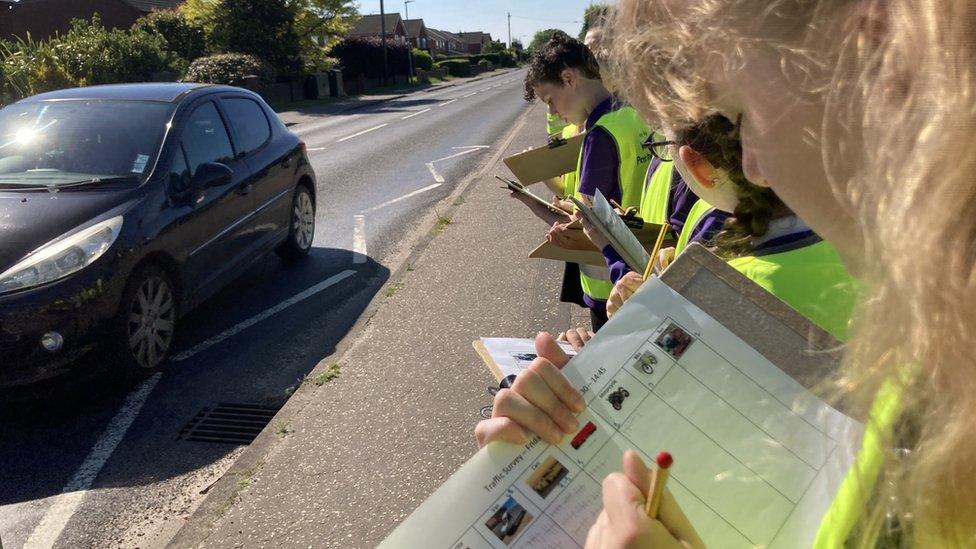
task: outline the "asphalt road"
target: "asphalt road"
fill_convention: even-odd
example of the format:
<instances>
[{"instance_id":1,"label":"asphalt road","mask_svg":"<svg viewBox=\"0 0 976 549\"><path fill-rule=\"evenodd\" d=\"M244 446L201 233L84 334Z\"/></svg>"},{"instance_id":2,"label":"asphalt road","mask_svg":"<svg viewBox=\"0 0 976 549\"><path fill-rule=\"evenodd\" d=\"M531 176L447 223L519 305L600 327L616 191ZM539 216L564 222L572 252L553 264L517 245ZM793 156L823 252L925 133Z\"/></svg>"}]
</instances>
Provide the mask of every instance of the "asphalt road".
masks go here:
<instances>
[{"instance_id":1,"label":"asphalt road","mask_svg":"<svg viewBox=\"0 0 976 549\"><path fill-rule=\"evenodd\" d=\"M35 387L0 403L0 539L3 547L154 547L164 545L198 503L207 487L225 471L242 449L241 445L181 440L180 431L202 410L225 402L277 408L319 360L331 354L417 239L420 220L485 158L523 110L521 72L515 72L432 92L417 92L400 99L293 127L306 142L317 175L318 202L316 239L308 260L289 266L270 256L242 274L238 280L183 319L173 358L158 373L134 379L118 379L96 354L85 358L72 375Z\"/></svg>"}]
</instances>

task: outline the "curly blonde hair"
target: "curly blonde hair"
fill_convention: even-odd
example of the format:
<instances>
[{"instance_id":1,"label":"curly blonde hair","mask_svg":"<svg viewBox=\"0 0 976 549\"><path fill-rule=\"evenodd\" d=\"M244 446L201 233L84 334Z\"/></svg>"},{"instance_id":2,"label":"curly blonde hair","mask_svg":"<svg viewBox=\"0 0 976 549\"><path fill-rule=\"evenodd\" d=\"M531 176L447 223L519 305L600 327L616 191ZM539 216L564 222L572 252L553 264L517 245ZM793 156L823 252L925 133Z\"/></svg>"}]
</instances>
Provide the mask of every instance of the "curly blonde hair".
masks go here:
<instances>
[{"instance_id":1,"label":"curly blonde hair","mask_svg":"<svg viewBox=\"0 0 976 549\"><path fill-rule=\"evenodd\" d=\"M620 0L614 24L613 77L628 100L656 127L695 121L712 112L704 68L720 62L733 69L747 49L770 48L780 54L781 67L791 83L826 104L825 120L846 121L839 135L822 135L823 159L836 199L856 215L863 246L858 274L864 284L864 296L839 375L830 382L842 391L844 402L865 417L881 385L892 382L902 383L902 421L896 422L887 447L908 452L888 452L878 487L848 543L864 548L877 545L887 524L899 524L901 544L944 547L976 545L976 491L968 484L976 475L976 156L971 149L976 129L976 2L969 0L673 0ZM856 166L856 174L842 179L838 174L840 165Z\"/></svg>"}]
</instances>

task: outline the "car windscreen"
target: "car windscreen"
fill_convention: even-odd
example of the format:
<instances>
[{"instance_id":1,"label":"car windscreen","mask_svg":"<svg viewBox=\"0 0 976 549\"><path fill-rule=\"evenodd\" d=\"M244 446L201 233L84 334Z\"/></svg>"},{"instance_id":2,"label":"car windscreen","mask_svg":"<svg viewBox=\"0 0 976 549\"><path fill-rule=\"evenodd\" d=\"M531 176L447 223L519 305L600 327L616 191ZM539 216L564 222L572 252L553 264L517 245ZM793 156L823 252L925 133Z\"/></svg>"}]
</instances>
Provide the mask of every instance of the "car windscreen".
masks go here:
<instances>
[{"instance_id":1,"label":"car windscreen","mask_svg":"<svg viewBox=\"0 0 976 549\"><path fill-rule=\"evenodd\" d=\"M144 181L155 162L174 109L174 104L159 102L112 100L70 100L16 103L0 110L0 186L52 186L76 184L80 182L107 180L130 180L137 183Z\"/></svg>"}]
</instances>

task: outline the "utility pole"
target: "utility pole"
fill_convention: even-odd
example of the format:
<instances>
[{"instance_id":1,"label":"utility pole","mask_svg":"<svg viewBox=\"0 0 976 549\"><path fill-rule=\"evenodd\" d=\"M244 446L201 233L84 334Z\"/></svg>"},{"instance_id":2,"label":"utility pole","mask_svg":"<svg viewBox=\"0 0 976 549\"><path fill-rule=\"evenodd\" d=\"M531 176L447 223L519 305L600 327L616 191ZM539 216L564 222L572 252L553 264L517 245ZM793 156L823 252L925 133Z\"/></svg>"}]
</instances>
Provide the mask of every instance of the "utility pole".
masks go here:
<instances>
[{"instance_id":1,"label":"utility pole","mask_svg":"<svg viewBox=\"0 0 976 549\"><path fill-rule=\"evenodd\" d=\"M407 38L408 42L408 46L407 50L409 75L408 76L408 84L410 79L414 76L414 71L412 63L412 42L411 44L409 35ZM404 25L406 25L406 21L409 20L408 4L413 2L416 0L404 0L405 14L405 20ZM419 49L420 45L419 34L416 41L418 41L417 46Z\"/></svg>"},{"instance_id":2,"label":"utility pole","mask_svg":"<svg viewBox=\"0 0 976 549\"><path fill-rule=\"evenodd\" d=\"M511 16L510 12L507 13L508 23L508 48L510 49L512 48L511 27Z\"/></svg>"},{"instance_id":3,"label":"utility pole","mask_svg":"<svg viewBox=\"0 0 976 549\"><path fill-rule=\"evenodd\" d=\"M382 81L384 86L388 86L388 69L389 71L388 60L387 38L385 22L384 0L380 0L381 30L381 36L383 55L383 76Z\"/></svg>"}]
</instances>

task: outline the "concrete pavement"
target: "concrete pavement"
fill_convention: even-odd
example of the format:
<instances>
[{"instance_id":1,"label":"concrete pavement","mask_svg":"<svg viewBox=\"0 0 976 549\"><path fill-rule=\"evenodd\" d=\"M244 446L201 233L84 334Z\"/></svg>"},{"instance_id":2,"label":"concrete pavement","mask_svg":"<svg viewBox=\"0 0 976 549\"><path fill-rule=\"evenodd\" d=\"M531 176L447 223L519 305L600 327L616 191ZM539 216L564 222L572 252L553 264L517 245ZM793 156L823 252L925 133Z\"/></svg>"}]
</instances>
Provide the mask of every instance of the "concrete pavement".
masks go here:
<instances>
[{"instance_id":1,"label":"concrete pavement","mask_svg":"<svg viewBox=\"0 0 976 549\"><path fill-rule=\"evenodd\" d=\"M526 255L541 239L546 227L493 182L493 173L508 174L500 158L545 141L543 106L537 104L516 122L503 146L441 204L440 219L433 219L426 241L408 260L407 267L394 273L350 337L349 348L317 366L309 377L314 381L337 362L341 373L330 382L304 384L271 423L281 427L265 430L223 477L170 545L174 547L373 547L477 450L472 433L481 407L491 402L486 390L493 379L470 345L479 336L531 337L539 330L557 330L589 322L582 309L557 302L563 265L553 262L527 259Z\"/></svg>"}]
</instances>

